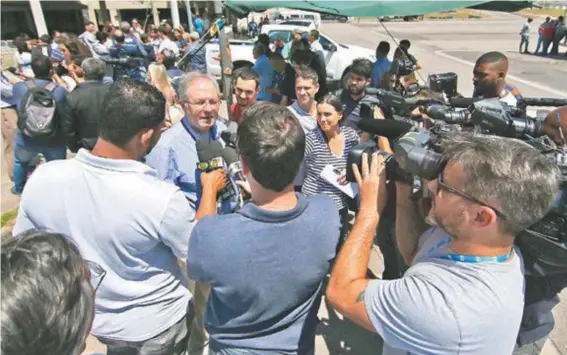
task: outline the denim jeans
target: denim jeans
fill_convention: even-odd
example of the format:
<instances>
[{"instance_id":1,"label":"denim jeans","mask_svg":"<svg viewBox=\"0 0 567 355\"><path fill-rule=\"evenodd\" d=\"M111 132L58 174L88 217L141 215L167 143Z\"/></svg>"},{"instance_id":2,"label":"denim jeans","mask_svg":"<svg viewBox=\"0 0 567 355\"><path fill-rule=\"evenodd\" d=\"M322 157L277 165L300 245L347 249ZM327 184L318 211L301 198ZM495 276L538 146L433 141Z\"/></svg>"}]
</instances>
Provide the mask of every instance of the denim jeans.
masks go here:
<instances>
[{"instance_id":1,"label":"denim jeans","mask_svg":"<svg viewBox=\"0 0 567 355\"><path fill-rule=\"evenodd\" d=\"M521 35L521 40L519 48L520 53L529 51L528 50L529 42L529 36L523 35ZM522 50L522 47L525 43L525 48L526 49Z\"/></svg>"},{"instance_id":2,"label":"denim jeans","mask_svg":"<svg viewBox=\"0 0 567 355\"><path fill-rule=\"evenodd\" d=\"M66 158L66 145L52 147L48 146L44 146L27 142L25 137L17 130L14 142L14 153L13 170L14 184L16 192L21 193L27 180L27 176L31 167L30 164L38 154L42 154L48 162L53 160L64 159Z\"/></svg>"}]
</instances>

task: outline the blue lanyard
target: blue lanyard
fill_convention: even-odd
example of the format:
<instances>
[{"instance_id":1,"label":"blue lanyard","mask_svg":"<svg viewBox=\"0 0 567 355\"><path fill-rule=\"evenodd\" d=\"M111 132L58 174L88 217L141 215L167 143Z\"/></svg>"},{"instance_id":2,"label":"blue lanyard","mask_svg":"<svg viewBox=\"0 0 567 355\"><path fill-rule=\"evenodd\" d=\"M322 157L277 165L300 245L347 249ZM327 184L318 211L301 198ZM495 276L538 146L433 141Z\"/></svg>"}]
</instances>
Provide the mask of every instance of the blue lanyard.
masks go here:
<instances>
[{"instance_id":1,"label":"blue lanyard","mask_svg":"<svg viewBox=\"0 0 567 355\"><path fill-rule=\"evenodd\" d=\"M449 254L445 255L437 256L437 258L459 262L471 263L494 262L501 263L506 261L512 256L513 250L512 248L509 253L503 255L491 257L479 256L466 255L458 254ZM428 254L430 254L441 247L450 243L450 237L439 242L428 250Z\"/></svg>"}]
</instances>

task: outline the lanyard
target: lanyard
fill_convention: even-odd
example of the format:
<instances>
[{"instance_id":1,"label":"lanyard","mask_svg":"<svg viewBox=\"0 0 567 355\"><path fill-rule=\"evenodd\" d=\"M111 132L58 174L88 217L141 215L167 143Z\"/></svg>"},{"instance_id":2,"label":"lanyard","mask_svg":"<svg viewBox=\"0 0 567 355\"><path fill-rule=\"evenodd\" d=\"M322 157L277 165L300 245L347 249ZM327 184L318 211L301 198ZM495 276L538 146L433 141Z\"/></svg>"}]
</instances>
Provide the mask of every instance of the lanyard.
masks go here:
<instances>
[{"instance_id":1,"label":"lanyard","mask_svg":"<svg viewBox=\"0 0 567 355\"><path fill-rule=\"evenodd\" d=\"M437 256L437 258L459 262L472 263L494 262L501 263L506 261L512 256L513 250L512 248L509 253L502 255L492 257L478 256L467 255L457 254L449 254L445 255ZM441 247L450 243L450 238L446 238L436 244L428 250L428 255L435 251Z\"/></svg>"}]
</instances>

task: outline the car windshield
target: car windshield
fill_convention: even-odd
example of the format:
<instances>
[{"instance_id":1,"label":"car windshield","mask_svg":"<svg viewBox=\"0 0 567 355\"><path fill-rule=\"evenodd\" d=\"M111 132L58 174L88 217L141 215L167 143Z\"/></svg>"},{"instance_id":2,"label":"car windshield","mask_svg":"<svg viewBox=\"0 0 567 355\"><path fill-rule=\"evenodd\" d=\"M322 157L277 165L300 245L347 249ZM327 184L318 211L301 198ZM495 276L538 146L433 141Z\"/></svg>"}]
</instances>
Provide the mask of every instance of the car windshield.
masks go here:
<instances>
[{"instance_id":1,"label":"car windshield","mask_svg":"<svg viewBox=\"0 0 567 355\"><path fill-rule=\"evenodd\" d=\"M289 30L273 30L275 31L270 31L268 35L271 43L275 42L278 38L280 36L285 43L290 42L293 34L293 31ZM309 33L305 32L302 35L303 38L307 38L308 34Z\"/></svg>"},{"instance_id":2,"label":"car windshield","mask_svg":"<svg viewBox=\"0 0 567 355\"><path fill-rule=\"evenodd\" d=\"M311 22L309 21L299 21L295 20L297 21L285 21L281 22L282 25L286 25L303 26L307 26L311 25Z\"/></svg>"},{"instance_id":3,"label":"car windshield","mask_svg":"<svg viewBox=\"0 0 567 355\"><path fill-rule=\"evenodd\" d=\"M314 15L304 15L303 17L306 19L314 20L315 19Z\"/></svg>"}]
</instances>

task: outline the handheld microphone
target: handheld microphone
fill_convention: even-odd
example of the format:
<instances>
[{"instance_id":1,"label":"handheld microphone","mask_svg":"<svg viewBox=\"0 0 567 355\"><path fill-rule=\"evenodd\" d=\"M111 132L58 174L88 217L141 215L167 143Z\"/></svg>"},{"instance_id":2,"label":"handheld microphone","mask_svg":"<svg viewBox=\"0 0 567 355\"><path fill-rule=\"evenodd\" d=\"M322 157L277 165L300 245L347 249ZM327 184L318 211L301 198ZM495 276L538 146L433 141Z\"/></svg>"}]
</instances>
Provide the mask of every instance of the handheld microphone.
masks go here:
<instances>
[{"instance_id":1,"label":"handheld microphone","mask_svg":"<svg viewBox=\"0 0 567 355\"><path fill-rule=\"evenodd\" d=\"M197 153L199 161L197 168L202 171L208 171L223 167L224 163L222 159L224 148L221 142L217 141L211 141L207 138L196 141L196 145Z\"/></svg>"},{"instance_id":2,"label":"handheld microphone","mask_svg":"<svg viewBox=\"0 0 567 355\"><path fill-rule=\"evenodd\" d=\"M239 157L235 149L229 146L225 146L223 153L223 158L228 166L227 171L230 177L236 180L246 181L242 171L242 167L240 162Z\"/></svg>"},{"instance_id":3,"label":"handheld microphone","mask_svg":"<svg viewBox=\"0 0 567 355\"><path fill-rule=\"evenodd\" d=\"M403 135L411 130L413 126L409 123L390 119L361 119L358 123L358 128L364 131L381 136L391 139L397 138Z\"/></svg>"}]
</instances>

